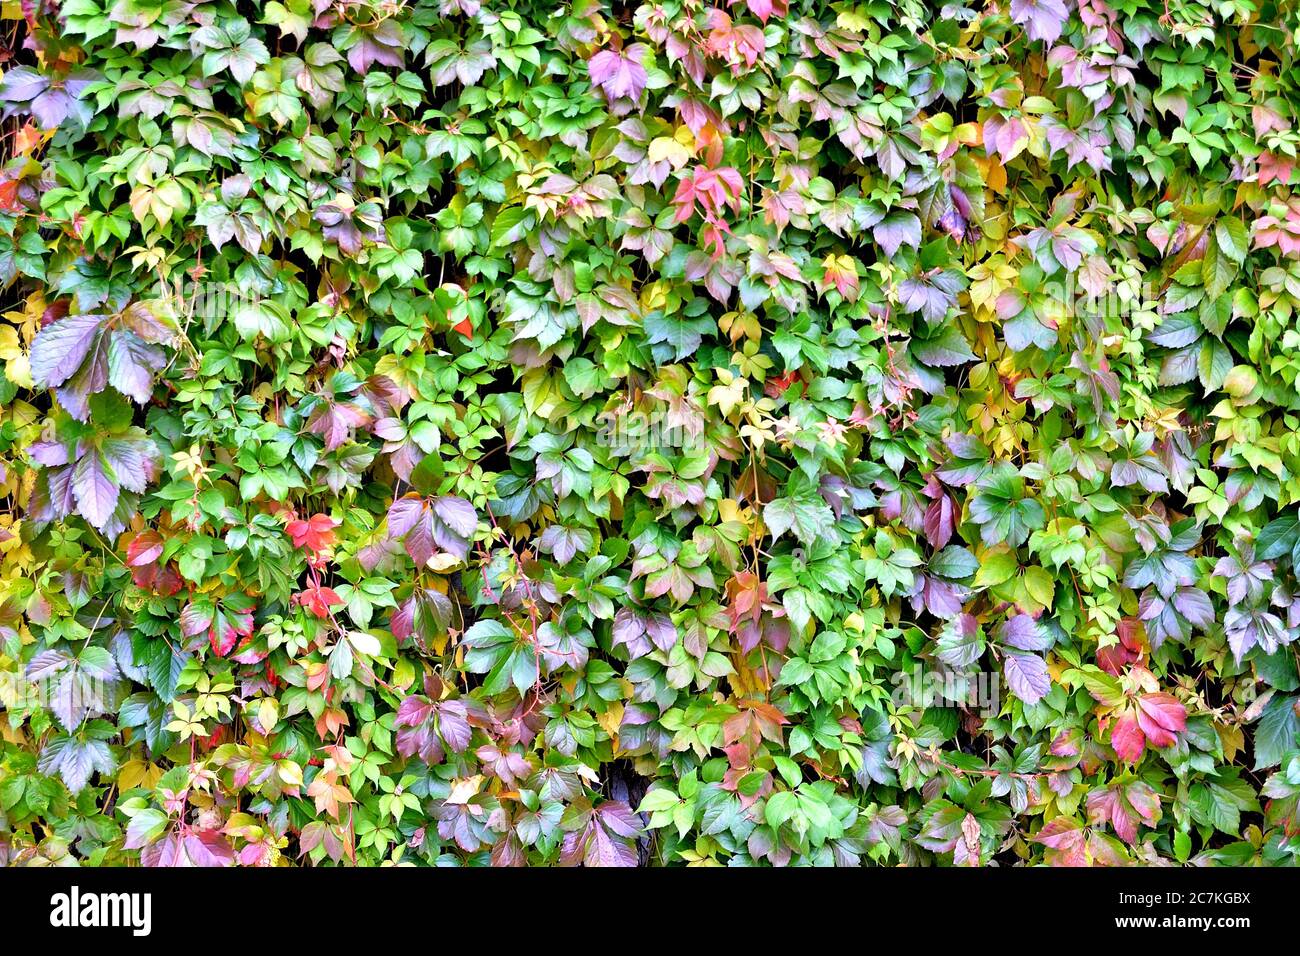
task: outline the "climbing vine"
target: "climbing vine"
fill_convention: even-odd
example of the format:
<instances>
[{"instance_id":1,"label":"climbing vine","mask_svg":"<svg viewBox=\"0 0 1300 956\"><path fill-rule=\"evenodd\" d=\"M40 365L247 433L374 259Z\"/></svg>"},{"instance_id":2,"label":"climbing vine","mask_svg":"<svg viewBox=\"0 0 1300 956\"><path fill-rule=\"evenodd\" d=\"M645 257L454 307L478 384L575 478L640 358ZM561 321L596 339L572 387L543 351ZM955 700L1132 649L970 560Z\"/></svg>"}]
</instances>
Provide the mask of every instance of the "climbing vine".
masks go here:
<instances>
[{"instance_id":1,"label":"climbing vine","mask_svg":"<svg viewBox=\"0 0 1300 956\"><path fill-rule=\"evenodd\" d=\"M23 0L0 11L0 286L0 862L123 865L1108 865L1154 862L1293 865L1300 850L1300 583L1300 185L1295 3L1245 0L657 0Z\"/></svg>"}]
</instances>

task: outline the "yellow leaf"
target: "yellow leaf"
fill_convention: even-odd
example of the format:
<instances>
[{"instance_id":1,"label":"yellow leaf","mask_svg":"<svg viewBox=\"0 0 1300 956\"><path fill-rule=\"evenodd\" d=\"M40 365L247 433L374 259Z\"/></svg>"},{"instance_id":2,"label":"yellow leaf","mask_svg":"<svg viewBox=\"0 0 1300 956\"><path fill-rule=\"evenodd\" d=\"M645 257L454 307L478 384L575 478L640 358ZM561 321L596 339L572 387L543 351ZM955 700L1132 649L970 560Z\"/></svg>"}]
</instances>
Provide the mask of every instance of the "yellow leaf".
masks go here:
<instances>
[{"instance_id":1,"label":"yellow leaf","mask_svg":"<svg viewBox=\"0 0 1300 956\"><path fill-rule=\"evenodd\" d=\"M619 729L623 720L624 710L624 705L622 701L614 701L604 712L597 716L597 720L599 724L613 740L617 739Z\"/></svg>"},{"instance_id":2,"label":"yellow leaf","mask_svg":"<svg viewBox=\"0 0 1300 956\"><path fill-rule=\"evenodd\" d=\"M724 416L730 416L735 407L743 401L747 382L746 378L736 377L728 384L718 384L709 389L707 400L708 404L719 407Z\"/></svg>"},{"instance_id":3,"label":"yellow leaf","mask_svg":"<svg viewBox=\"0 0 1300 956\"><path fill-rule=\"evenodd\" d=\"M1244 749L1244 734L1240 726L1216 723L1215 728L1219 735L1222 745L1225 763L1232 764L1235 760L1235 756Z\"/></svg>"},{"instance_id":4,"label":"yellow leaf","mask_svg":"<svg viewBox=\"0 0 1300 956\"><path fill-rule=\"evenodd\" d=\"M124 763L120 769L116 781L116 785L120 791L124 791L137 788L152 789L163 775L163 769L153 764L137 758L133 758Z\"/></svg>"},{"instance_id":5,"label":"yellow leaf","mask_svg":"<svg viewBox=\"0 0 1300 956\"><path fill-rule=\"evenodd\" d=\"M303 780L301 767L293 761L288 759L282 759L277 762L276 766L277 774L281 781L288 786L297 787L302 785Z\"/></svg>"},{"instance_id":6,"label":"yellow leaf","mask_svg":"<svg viewBox=\"0 0 1300 956\"><path fill-rule=\"evenodd\" d=\"M971 269L970 274L971 282L969 293L973 306L993 316L997 299L1001 293L1011 286L1017 276L1016 269L1007 264L1001 256L995 256Z\"/></svg>"},{"instance_id":7,"label":"yellow leaf","mask_svg":"<svg viewBox=\"0 0 1300 956\"><path fill-rule=\"evenodd\" d=\"M642 287L640 302L642 312L648 312L662 309L668 304L668 284L657 280Z\"/></svg>"},{"instance_id":8,"label":"yellow leaf","mask_svg":"<svg viewBox=\"0 0 1300 956\"><path fill-rule=\"evenodd\" d=\"M17 329L11 326L0 326L0 359L10 361L23 355L23 350L20 343Z\"/></svg>"},{"instance_id":9,"label":"yellow leaf","mask_svg":"<svg viewBox=\"0 0 1300 956\"><path fill-rule=\"evenodd\" d=\"M682 126L677 129L673 136L661 136L651 141L648 150L648 157L651 162L669 161L674 169L680 169L690 161L694 154L694 138L688 127Z\"/></svg>"},{"instance_id":10,"label":"yellow leaf","mask_svg":"<svg viewBox=\"0 0 1300 956\"><path fill-rule=\"evenodd\" d=\"M444 552L440 552L432 556L427 563L428 568L441 573L448 571L462 564L462 560L453 554Z\"/></svg>"},{"instance_id":11,"label":"yellow leaf","mask_svg":"<svg viewBox=\"0 0 1300 956\"><path fill-rule=\"evenodd\" d=\"M1053 601L1055 585L1051 576L1043 567L1033 566L1026 569L1024 579L1025 587L1030 596L1041 605L1046 608L1051 606Z\"/></svg>"},{"instance_id":12,"label":"yellow leaf","mask_svg":"<svg viewBox=\"0 0 1300 956\"><path fill-rule=\"evenodd\" d=\"M400 657L394 667L391 684L399 690L404 690L413 684L415 677L415 667L408 658Z\"/></svg>"},{"instance_id":13,"label":"yellow leaf","mask_svg":"<svg viewBox=\"0 0 1300 956\"><path fill-rule=\"evenodd\" d=\"M479 792L484 778L482 774L466 778L458 778L453 780L446 801L451 804L464 804Z\"/></svg>"},{"instance_id":14,"label":"yellow leaf","mask_svg":"<svg viewBox=\"0 0 1300 956\"><path fill-rule=\"evenodd\" d=\"M257 718L258 722L263 729L268 732L273 730L279 719L279 702L273 698L263 698L258 704Z\"/></svg>"},{"instance_id":15,"label":"yellow leaf","mask_svg":"<svg viewBox=\"0 0 1300 956\"><path fill-rule=\"evenodd\" d=\"M33 388L34 384L31 375L28 357L21 354L7 362L5 369L5 377L15 385L24 388Z\"/></svg>"},{"instance_id":16,"label":"yellow leaf","mask_svg":"<svg viewBox=\"0 0 1300 956\"><path fill-rule=\"evenodd\" d=\"M964 123L955 127L953 131L953 138L964 145L971 146L978 145L982 139L979 125L975 123Z\"/></svg>"}]
</instances>

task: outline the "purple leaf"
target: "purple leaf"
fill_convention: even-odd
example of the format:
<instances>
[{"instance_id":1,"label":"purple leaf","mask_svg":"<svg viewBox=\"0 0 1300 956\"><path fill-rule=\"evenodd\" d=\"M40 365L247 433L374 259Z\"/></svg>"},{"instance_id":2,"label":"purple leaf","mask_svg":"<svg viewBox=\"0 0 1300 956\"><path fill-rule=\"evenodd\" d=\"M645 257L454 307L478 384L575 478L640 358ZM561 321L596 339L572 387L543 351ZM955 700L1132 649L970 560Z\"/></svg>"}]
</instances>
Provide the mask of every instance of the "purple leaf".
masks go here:
<instances>
[{"instance_id":1,"label":"purple leaf","mask_svg":"<svg viewBox=\"0 0 1300 956\"><path fill-rule=\"evenodd\" d=\"M1105 131L1086 128L1078 131L1071 129L1052 117L1046 116L1040 122L1041 127L1046 130L1048 142L1053 155L1064 150L1071 165L1081 164L1097 171L1111 171L1111 161L1104 148L1112 144Z\"/></svg>"},{"instance_id":2,"label":"purple leaf","mask_svg":"<svg viewBox=\"0 0 1300 956\"><path fill-rule=\"evenodd\" d=\"M433 509L438 518L459 538L468 539L472 537L477 527L477 515L472 505L462 498L451 496L443 496L433 500Z\"/></svg>"},{"instance_id":3,"label":"purple leaf","mask_svg":"<svg viewBox=\"0 0 1300 956\"><path fill-rule=\"evenodd\" d=\"M441 703L437 708L438 716L439 733L453 752L462 753L471 743L472 729L468 719L469 713L466 704L459 700L449 700Z\"/></svg>"},{"instance_id":4,"label":"purple leaf","mask_svg":"<svg viewBox=\"0 0 1300 956\"><path fill-rule=\"evenodd\" d=\"M1068 18L1069 14L1063 0L1012 0L1010 7L1011 17L1015 23L1025 26L1027 34L1031 39L1044 41L1049 44L1053 43L1060 37L1065 22Z\"/></svg>"},{"instance_id":5,"label":"purple leaf","mask_svg":"<svg viewBox=\"0 0 1300 956\"><path fill-rule=\"evenodd\" d=\"M426 506L425 501L417 496L406 496L395 501L389 509L388 516L389 535L393 538L402 538L409 532L422 517Z\"/></svg>"},{"instance_id":6,"label":"purple leaf","mask_svg":"<svg viewBox=\"0 0 1300 956\"><path fill-rule=\"evenodd\" d=\"M1004 673L1011 690L1027 704L1034 705L1050 691L1050 679L1044 659L1034 654L1007 653L1004 658Z\"/></svg>"},{"instance_id":7,"label":"purple leaf","mask_svg":"<svg viewBox=\"0 0 1300 956\"><path fill-rule=\"evenodd\" d=\"M75 662L75 658L66 652L59 650L47 650L38 654L30 661L25 670L24 675L28 681L38 681L45 680L65 670Z\"/></svg>"},{"instance_id":8,"label":"purple leaf","mask_svg":"<svg viewBox=\"0 0 1300 956\"><path fill-rule=\"evenodd\" d=\"M107 744L100 740L82 740L74 737L60 736L55 738L42 750L38 766L42 773L59 775L69 790L75 794L85 787L94 771L106 774L112 773L117 766Z\"/></svg>"},{"instance_id":9,"label":"purple leaf","mask_svg":"<svg viewBox=\"0 0 1300 956\"><path fill-rule=\"evenodd\" d=\"M50 87L50 79L29 66L18 66L4 73L0 86L0 101L7 103L27 103Z\"/></svg>"},{"instance_id":10,"label":"purple leaf","mask_svg":"<svg viewBox=\"0 0 1300 956\"><path fill-rule=\"evenodd\" d=\"M30 366L33 381L42 387L51 388L61 385L77 372L94 343L106 316L95 314L69 316L42 329L37 335L31 349Z\"/></svg>"},{"instance_id":11,"label":"purple leaf","mask_svg":"<svg viewBox=\"0 0 1300 956\"><path fill-rule=\"evenodd\" d=\"M1224 628L1236 662L1240 664L1245 655L1257 646L1267 655L1276 652L1279 646L1289 644L1293 638L1279 617L1261 608L1246 610L1231 607L1224 617Z\"/></svg>"},{"instance_id":12,"label":"purple leaf","mask_svg":"<svg viewBox=\"0 0 1300 956\"><path fill-rule=\"evenodd\" d=\"M1044 651L1054 643L1051 635L1043 630L1035 619L1027 614L1016 614L999 625L994 634L1001 641L1012 647L1027 651Z\"/></svg>"},{"instance_id":13,"label":"purple leaf","mask_svg":"<svg viewBox=\"0 0 1300 956\"><path fill-rule=\"evenodd\" d=\"M432 516L426 513L405 536L404 546L408 554L417 566L423 567L434 554L434 533Z\"/></svg>"},{"instance_id":14,"label":"purple leaf","mask_svg":"<svg viewBox=\"0 0 1300 956\"><path fill-rule=\"evenodd\" d=\"M28 451L37 463L46 467L54 467L68 464L70 460L69 452L66 444L58 441L39 441L29 446Z\"/></svg>"},{"instance_id":15,"label":"purple leaf","mask_svg":"<svg viewBox=\"0 0 1300 956\"><path fill-rule=\"evenodd\" d=\"M959 614L969 593L965 586L944 580L932 574L918 573L911 597L913 609L918 611L923 608L936 617L946 619Z\"/></svg>"},{"instance_id":16,"label":"purple leaf","mask_svg":"<svg viewBox=\"0 0 1300 956\"><path fill-rule=\"evenodd\" d=\"M873 228L874 239L882 248L888 257L892 258L904 243L915 249L920 245L922 237L920 219L912 213L897 211L892 211Z\"/></svg>"},{"instance_id":17,"label":"purple leaf","mask_svg":"<svg viewBox=\"0 0 1300 956\"><path fill-rule=\"evenodd\" d=\"M111 335L107 352L108 382L119 392L131 398L139 404L145 404L153 394L153 373L165 365L167 356L159 346L146 343L133 333L122 330Z\"/></svg>"},{"instance_id":18,"label":"purple leaf","mask_svg":"<svg viewBox=\"0 0 1300 956\"><path fill-rule=\"evenodd\" d=\"M551 525L545 529L538 541L538 548L544 552L552 554L558 563L563 565L571 561L577 552L581 540L576 532L571 531L561 525Z\"/></svg>"},{"instance_id":19,"label":"purple leaf","mask_svg":"<svg viewBox=\"0 0 1300 956\"><path fill-rule=\"evenodd\" d=\"M184 837L184 851L189 860L195 867L220 867L232 865L235 861L234 851L219 830L212 829L192 830Z\"/></svg>"},{"instance_id":20,"label":"purple leaf","mask_svg":"<svg viewBox=\"0 0 1300 956\"><path fill-rule=\"evenodd\" d=\"M314 409L308 419L307 430L322 437L324 441L326 451L334 451L350 438L354 429L368 424L372 418L366 411L350 403L324 399Z\"/></svg>"},{"instance_id":21,"label":"purple leaf","mask_svg":"<svg viewBox=\"0 0 1300 956\"><path fill-rule=\"evenodd\" d=\"M564 858L576 863L580 851L583 865L589 867L633 867L637 865L637 854L634 839L641 832L637 819L626 804L618 801L608 801L594 810L586 827L580 833L566 835Z\"/></svg>"},{"instance_id":22,"label":"purple leaf","mask_svg":"<svg viewBox=\"0 0 1300 956\"><path fill-rule=\"evenodd\" d=\"M1208 596L1200 589L1189 587L1181 587L1176 593L1173 600L1174 607L1185 619L1195 626L1204 628L1210 625L1214 620L1214 608Z\"/></svg>"},{"instance_id":23,"label":"purple leaf","mask_svg":"<svg viewBox=\"0 0 1300 956\"><path fill-rule=\"evenodd\" d=\"M100 392L107 386L108 370L104 338L101 334L95 338L89 357L71 379L55 390L58 399L68 413L78 420L84 422L89 419L90 411L89 400L91 396Z\"/></svg>"},{"instance_id":24,"label":"purple leaf","mask_svg":"<svg viewBox=\"0 0 1300 956\"><path fill-rule=\"evenodd\" d=\"M30 111L39 128L46 130L56 129L65 121L74 104L74 99L63 89L50 89L36 97L30 104Z\"/></svg>"},{"instance_id":25,"label":"purple leaf","mask_svg":"<svg viewBox=\"0 0 1300 956\"><path fill-rule=\"evenodd\" d=\"M355 39L347 54L348 62L356 72L365 75L373 63L400 68L404 65L403 49L403 38L401 26L393 19L384 19L374 26L354 26L351 37Z\"/></svg>"},{"instance_id":26,"label":"purple leaf","mask_svg":"<svg viewBox=\"0 0 1300 956\"><path fill-rule=\"evenodd\" d=\"M78 101L87 85L99 77L93 71L79 70L60 79L53 79L27 66L21 66L8 71L0 82L0 101L5 104L4 114L6 118L20 112L30 112L39 127L46 130L52 130L62 125L71 112L82 124L90 119L89 106Z\"/></svg>"},{"instance_id":27,"label":"purple leaf","mask_svg":"<svg viewBox=\"0 0 1300 956\"><path fill-rule=\"evenodd\" d=\"M38 480L30 510L35 521L41 523L62 519L71 514L75 507L75 498L72 487L73 466L67 466L48 470L38 475Z\"/></svg>"},{"instance_id":28,"label":"purple leaf","mask_svg":"<svg viewBox=\"0 0 1300 956\"><path fill-rule=\"evenodd\" d=\"M656 646L662 651L667 652L672 650L676 643L678 635L677 629L668 615L659 613L653 613L647 616L645 627L647 634Z\"/></svg>"},{"instance_id":29,"label":"purple leaf","mask_svg":"<svg viewBox=\"0 0 1300 956\"><path fill-rule=\"evenodd\" d=\"M644 618L631 608L623 607L615 615L612 630L612 645L616 647L620 645L626 647L630 659L635 660L648 654L652 650L651 643L646 636L646 626Z\"/></svg>"},{"instance_id":30,"label":"purple leaf","mask_svg":"<svg viewBox=\"0 0 1300 956\"><path fill-rule=\"evenodd\" d=\"M983 136L986 152L998 154L1002 163L1007 164L1029 144L1028 132L1022 120L1017 117L1003 117L994 115L986 119L983 130Z\"/></svg>"},{"instance_id":31,"label":"purple leaf","mask_svg":"<svg viewBox=\"0 0 1300 956\"><path fill-rule=\"evenodd\" d=\"M102 529L107 525L116 507L119 495L119 488L104 466L101 456L97 450L92 450L79 459L73 473L72 486L77 501L79 513L95 528Z\"/></svg>"},{"instance_id":32,"label":"purple leaf","mask_svg":"<svg viewBox=\"0 0 1300 956\"><path fill-rule=\"evenodd\" d=\"M960 274L949 270L945 270L906 279L899 286L899 300L905 312L912 313L919 312L928 323L933 324L944 318L950 307L955 305L962 283Z\"/></svg>"},{"instance_id":33,"label":"purple leaf","mask_svg":"<svg viewBox=\"0 0 1300 956\"><path fill-rule=\"evenodd\" d=\"M130 437L116 437L104 439L100 446L100 450L120 486L134 492L143 492L156 475L159 463L158 451L152 440L146 437L141 429L130 429L136 434Z\"/></svg>"}]
</instances>

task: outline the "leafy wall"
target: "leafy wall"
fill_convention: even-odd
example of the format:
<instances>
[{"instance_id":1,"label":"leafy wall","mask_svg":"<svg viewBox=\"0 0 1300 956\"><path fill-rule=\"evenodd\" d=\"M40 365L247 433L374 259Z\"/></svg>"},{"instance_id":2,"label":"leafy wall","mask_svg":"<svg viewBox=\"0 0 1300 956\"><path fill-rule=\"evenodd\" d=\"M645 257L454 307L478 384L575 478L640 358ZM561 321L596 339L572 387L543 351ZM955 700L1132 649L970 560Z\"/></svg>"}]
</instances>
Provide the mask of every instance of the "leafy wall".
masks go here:
<instances>
[{"instance_id":1,"label":"leafy wall","mask_svg":"<svg viewBox=\"0 0 1300 956\"><path fill-rule=\"evenodd\" d=\"M986 4L772 0L541 3L530 0L28 0L4 5L0 270L9 306L1 328L0 861L32 863L698 865L1293 863L1297 852L1300 441L1300 237L1295 4L1261 0L1013 0Z\"/></svg>"}]
</instances>

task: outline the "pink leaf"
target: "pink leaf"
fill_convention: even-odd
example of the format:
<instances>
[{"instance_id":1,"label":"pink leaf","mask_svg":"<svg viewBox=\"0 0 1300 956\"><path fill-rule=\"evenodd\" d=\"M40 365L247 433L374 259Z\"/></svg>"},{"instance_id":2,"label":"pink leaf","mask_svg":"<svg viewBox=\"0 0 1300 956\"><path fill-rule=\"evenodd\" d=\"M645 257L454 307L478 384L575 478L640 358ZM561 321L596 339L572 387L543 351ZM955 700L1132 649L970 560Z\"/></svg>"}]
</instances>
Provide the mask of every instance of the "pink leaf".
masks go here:
<instances>
[{"instance_id":1,"label":"pink leaf","mask_svg":"<svg viewBox=\"0 0 1300 956\"><path fill-rule=\"evenodd\" d=\"M1136 717L1130 714L1126 714L1116 720L1112 728L1111 737L1111 744L1120 759L1132 763L1138 762L1142 757L1145 747L1145 735L1139 725Z\"/></svg>"},{"instance_id":2,"label":"pink leaf","mask_svg":"<svg viewBox=\"0 0 1300 956\"><path fill-rule=\"evenodd\" d=\"M643 44L635 44L624 51L602 50L595 54L588 63L591 82L600 87L610 102L621 99L638 100L647 83L647 74L640 61L646 49Z\"/></svg>"},{"instance_id":3,"label":"pink leaf","mask_svg":"<svg viewBox=\"0 0 1300 956\"><path fill-rule=\"evenodd\" d=\"M1176 734L1186 728L1186 707L1170 695L1165 693L1144 694L1137 702L1136 721L1141 730L1154 747L1168 747L1176 742Z\"/></svg>"}]
</instances>

